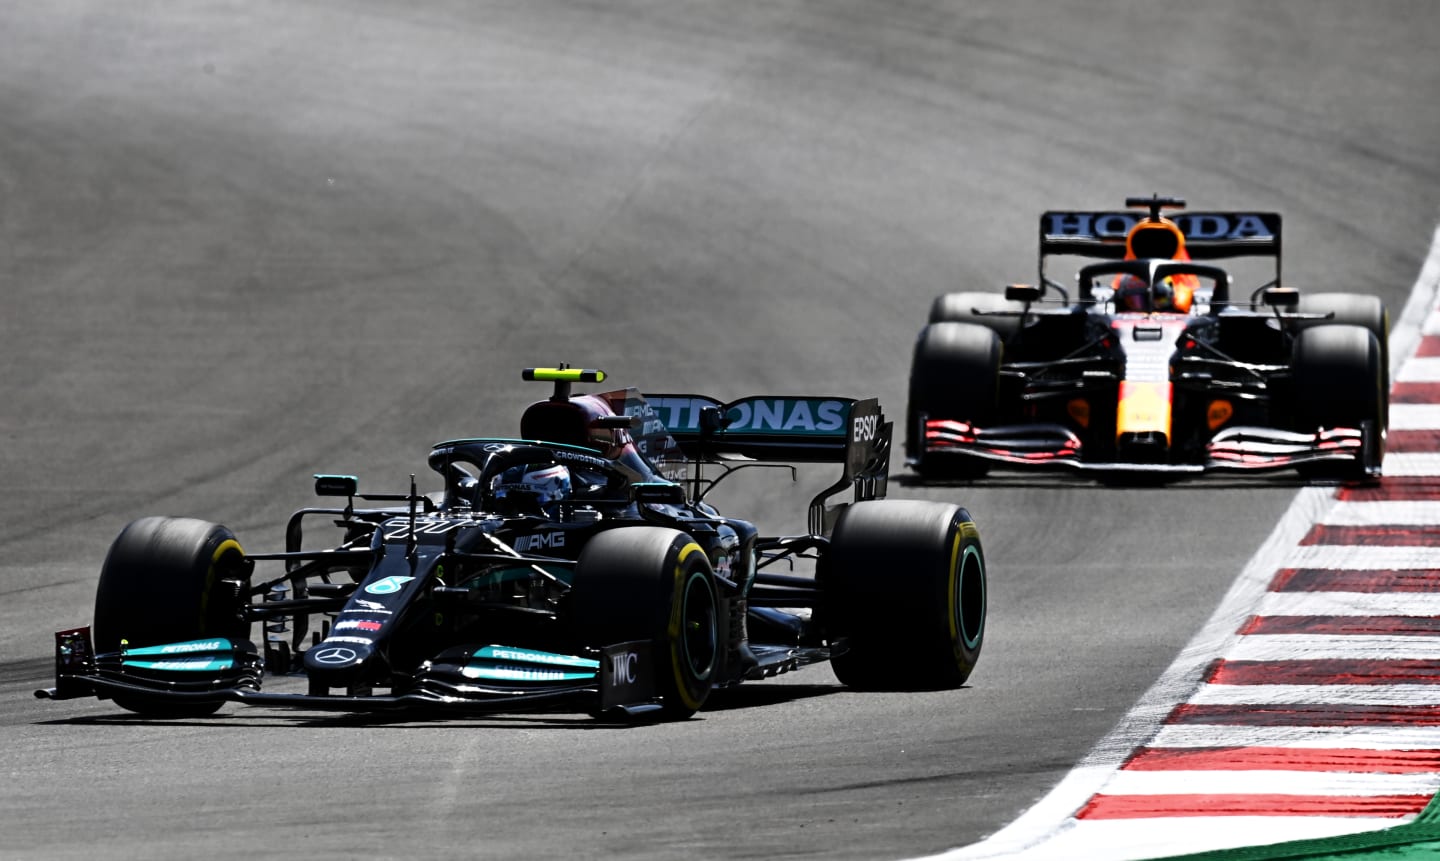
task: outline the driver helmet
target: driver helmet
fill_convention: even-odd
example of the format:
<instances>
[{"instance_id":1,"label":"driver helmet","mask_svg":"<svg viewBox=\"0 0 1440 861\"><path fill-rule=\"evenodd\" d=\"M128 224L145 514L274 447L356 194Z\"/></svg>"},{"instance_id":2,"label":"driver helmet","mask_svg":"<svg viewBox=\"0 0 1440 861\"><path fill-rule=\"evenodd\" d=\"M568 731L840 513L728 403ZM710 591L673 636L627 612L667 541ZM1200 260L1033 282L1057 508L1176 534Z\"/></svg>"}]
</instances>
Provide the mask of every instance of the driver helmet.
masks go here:
<instances>
[{"instance_id":1,"label":"driver helmet","mask_svg":"<svg viewBox=\"0 0 1440 861\"><path fill-rule=\"evenodd\" d=\"M1119 277L1115 288L1115 296L1116 302L1119 307L1129 311L1150 311L1150 298L1148 288L1143 279L1135 276L1126 274Z\"/></svg>"},{"instance_id":2,"label":"driver helmet","mask_svg":"<svg viewBox=\"0 0 1440 861\"><path fill-rule=\"evenodd\" d=\"M1171 278L1162 278L1152 287L1152 309L1156 311L1172 311L1177 310L1176 292Z\"/></svg>"},{"instance_id":3,"label":"driver helmet","mask_svg":"<svg viewBox=\"0 0 1440 861\"><path fill-rule=\"evenodd\" d=\"M505 499L511 492L518 491L532 496L539 505L544 506L570 498L572 488L569 468L559 464L522 464L507 469L498 476L493 490L497 499Z\"/></svg>"},{"instance_id":4,"label":"driver helmet","mask_svg":"<svg viewBox=\"0 0 1440 861\"><path fill-rule=\"evenodd\" d=\"M1158 279L1154 285L1147 289L1144 279L1129 275L1123 275L1117 285L1115 295L1119 305L1127 310L1136 311L1184 312L1188 310L1188 304L1183 296L1179 296L1170 277Z\"/></svg>"},{"instance_id":5,"label":"driver helmet","mask_svg":"<svg viewBox=\"0 0 1440 861\"><path fill-rule=\"evenodd\" d=\"M1152 290L1143 290L1143 280L1126 275L1116 280L1116 302L1131 311L1157 311L1189 313L1197 283L1192 275L1180 275L1166 278L1155 284ZM1189 260L1184 234L1176 224L1168 219L1160 218L1138 222L1127 234L1125 259L1160 259Z\"/></svg>"}]
</instances>

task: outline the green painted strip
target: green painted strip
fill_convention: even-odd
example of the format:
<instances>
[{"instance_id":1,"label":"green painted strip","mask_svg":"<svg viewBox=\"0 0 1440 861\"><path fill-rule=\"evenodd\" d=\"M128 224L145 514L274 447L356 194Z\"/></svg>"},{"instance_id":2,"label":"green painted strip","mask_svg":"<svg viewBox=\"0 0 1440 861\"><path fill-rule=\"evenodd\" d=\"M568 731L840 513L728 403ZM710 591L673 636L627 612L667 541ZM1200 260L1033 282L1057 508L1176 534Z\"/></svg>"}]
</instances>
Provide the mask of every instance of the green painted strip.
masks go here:
<instances>
[{"instance_id":1,"label":"green painted strip","mask_svg":"<svg viewBox=\"0 0 1440 861\"><path fill-rule=\"evenodd\" d=\"M1164 861L1313 861L1395 861L1399 859L1431 859L1440 857L1440 795L1436 795L1413 822L1389 829L1334 837L1165 857Z\"/></svg>"}]
</instances>

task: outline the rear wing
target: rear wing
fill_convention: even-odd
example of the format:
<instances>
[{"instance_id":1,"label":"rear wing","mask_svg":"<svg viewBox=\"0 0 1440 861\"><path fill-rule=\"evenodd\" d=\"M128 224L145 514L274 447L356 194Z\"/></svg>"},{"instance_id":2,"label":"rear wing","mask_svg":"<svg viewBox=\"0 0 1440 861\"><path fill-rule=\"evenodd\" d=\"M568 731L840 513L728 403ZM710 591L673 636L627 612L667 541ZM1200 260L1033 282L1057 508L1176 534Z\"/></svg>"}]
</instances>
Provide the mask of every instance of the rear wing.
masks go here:
<instances>
[{"instance_id":1,"label":"rear wing","mask_svg":"<svg viewBox=\"0 0 1440 861\"><path fill-rule=\"evenodd\" d=\"M1281 214L1277 212L1180 212L1166 215L1185 235L1185 244L1191 258L1196 260L1243 256L1279 256L1281 252ZM1047 211L1040 218L1040 255L1066 254L1109 259L1124 259L1126 235L1134 226L1147 217L1145 213L1133 211L1088 212L1069 211Z\"/></svg>"},{"instance_id":2,"label":"rear wing","mask_svg":"<svg viewBox=\"0 0 1440 861\"><path fill-rule=\"evenodd\" d=\"M1273 257L1275 264L1274 287L1280 284L1282 219L1279 212L1177 212L1164 216L1182 231L1190 260L1208 260L1248 256ZM1072 255L1103 259L1124 259L1126 234L1139 222L1147 218L1147 213L1136 211L1047 211L1041 215L1039 227L1039 269L1041 284L1045 283L1045 257L1052 255Z\"/></svg>"},{"instance_id":3,"label":"rear wing","mask_svg":"<svg viewBox=\"0 0 1440 861\"><path fill-rule=\"evenodd\" d=\"M857 399L834 397L750 396L726 403L702 394L647 394L643 396L687 458L698 463L743 460L778 463L842 463L842 477L815 497L810 506L810 529L815 534L829 534L835 508L826 504L831 497L853 487L855 501L885 497L888 476L892 423L886 421L877 399Z\"/></svg>"}]
</instances>

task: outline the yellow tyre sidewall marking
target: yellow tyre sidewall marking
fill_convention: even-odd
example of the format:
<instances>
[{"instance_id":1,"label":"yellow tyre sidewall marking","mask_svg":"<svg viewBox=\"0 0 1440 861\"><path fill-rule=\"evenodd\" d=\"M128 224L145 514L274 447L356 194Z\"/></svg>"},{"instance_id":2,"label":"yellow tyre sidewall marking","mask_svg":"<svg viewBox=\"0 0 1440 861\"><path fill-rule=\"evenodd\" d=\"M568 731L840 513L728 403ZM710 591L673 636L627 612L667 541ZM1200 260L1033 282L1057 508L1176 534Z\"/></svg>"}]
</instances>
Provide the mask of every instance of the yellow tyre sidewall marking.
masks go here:
<instances>
[{"instance_id":1,"label":"yellow tyre sidewall marking","mask_svg":"<svg viewBox=\"0 0 1440 861\"><path fill-rule=\"evenodd\" d=\"M686 585L685 560L693 552L704 553L697 543L692 542L683 546L678 554L674 571L674 585L671 615L667 631L670 642L671 664L678 694L685 708L698 709L702 703L690 694L682 667L688 666L688 660L684 652L684 639L681 627L685 596L684 589Z\"/></svg>"},{"instance_id":2,"label":"yellow tyre sidewall marking","mask_svg":"<svg viewBox=\"0 0 1440 861\"><path fill-rule=\"evenodd\" d=\"M238 542L232 538L221 542L213 553L207 573L205 585L202 591L200 613L200 622L202 626L209 615L209 601L216 578L216 570L222 557L231 552L238 553L243 557L244 553Z\"/></svg>"}]
</instances>

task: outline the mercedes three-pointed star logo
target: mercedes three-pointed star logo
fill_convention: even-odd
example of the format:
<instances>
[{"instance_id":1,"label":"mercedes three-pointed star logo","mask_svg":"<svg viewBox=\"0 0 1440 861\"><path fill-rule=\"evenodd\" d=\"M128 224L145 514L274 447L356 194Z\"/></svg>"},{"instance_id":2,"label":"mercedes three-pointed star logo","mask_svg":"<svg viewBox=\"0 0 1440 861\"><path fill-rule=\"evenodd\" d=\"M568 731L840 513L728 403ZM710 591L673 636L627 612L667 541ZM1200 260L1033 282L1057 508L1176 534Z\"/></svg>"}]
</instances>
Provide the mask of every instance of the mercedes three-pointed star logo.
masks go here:
<instances>
[{"instance_id":1,"label":"mercedes three-pointed star logo","mask_svg":"<svg viewBox=\"0 0 1440 861\"><path fill-rule=\"evenodd\" d=\"M357 657L356 652L350 649L341 647L328 647L318 650L314 655L314 660L319 663L326 664L342 664L351 662Z\"/></svg>"}]
</instances>

